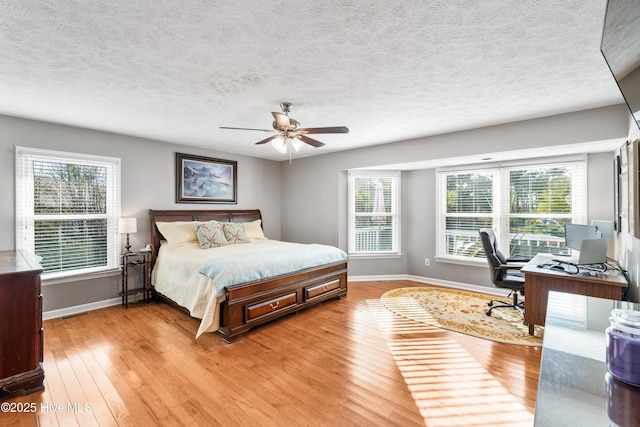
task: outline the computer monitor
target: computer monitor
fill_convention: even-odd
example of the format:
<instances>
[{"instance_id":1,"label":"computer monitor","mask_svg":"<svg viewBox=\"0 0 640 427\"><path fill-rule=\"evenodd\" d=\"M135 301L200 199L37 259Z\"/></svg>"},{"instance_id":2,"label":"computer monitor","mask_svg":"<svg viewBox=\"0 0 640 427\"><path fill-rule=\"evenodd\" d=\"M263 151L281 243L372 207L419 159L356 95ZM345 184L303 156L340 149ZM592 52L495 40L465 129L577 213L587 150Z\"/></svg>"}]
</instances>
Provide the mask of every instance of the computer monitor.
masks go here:
<instances>
[{"instance_id":1,"label":"computer monitor","mask_svg":"<svg viewBox=\"0 0 640 427\"><path fill-rule=\"evenodd\" d=\"M615 253L614 234L615 233L614 226L614 222L609 220L592 220L591 225L596 226L598 230L602 233L602 238L608 240L608 244L607 255L612 258L615 257Z\"/></svg>"},{"instance_id":2,"label":"computer monitor","mask_svg":"<svg viewBox=\"0 0 640 427\"><path fill-rule=\"evenodd\" d=\"M607 239L613 239L614 231L614 222L607 220L592 220L591 225L596 227L598 231L602 232L602 238Z\"/></svg>"},{"instance_id":3,"label":"computer monitor","mask_svg":"<svg viewBox=\"0 0 640 427\"><path fill-rule=\"evenodd\" d=\"M586 239L598 239L602 237L602 233L598 231L597 226L592 226L577 224L565 224L565 247L580 251L582 241Z\"/></svg>"}]
</instances>

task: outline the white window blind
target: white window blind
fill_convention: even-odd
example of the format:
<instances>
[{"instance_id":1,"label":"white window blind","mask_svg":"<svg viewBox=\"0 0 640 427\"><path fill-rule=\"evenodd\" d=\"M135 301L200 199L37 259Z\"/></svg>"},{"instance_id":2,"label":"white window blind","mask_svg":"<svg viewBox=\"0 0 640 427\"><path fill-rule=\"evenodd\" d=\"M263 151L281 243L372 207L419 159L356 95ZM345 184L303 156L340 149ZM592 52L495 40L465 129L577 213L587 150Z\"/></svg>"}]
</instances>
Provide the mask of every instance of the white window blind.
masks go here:
<instances>
[{"instance_id":1,"label":"white window blind","mask_svg":"<svg viewBox=\"0 0 640 427\"><path fill-rule=\"evenodd\" d=\"M348 250L350 254L400 254L400 171L350 171L348 180L349 220Z\"/></svg>"},{"instance_id":2,"label":"white window blind","mask_svg":"<svg viewBox=\"0 0 640 427\"><path fill-rule=\"evenodd\" d=\"M437 172L437 225L438 241L436 246L437 256L463 259L484 257L478 232L480 228L494 228L501 251L511 258L530 258L537 253L567 254L569 250L564 246L564 225L568 223L584 224L587 218L586 157L575 158L554 163L496 165L482 169L442 170Z\"/></svg>"},{"instance_id":3,"label":"white window blind","mask_svg":"<svg viewBox=\"0 0 640 427\"><path fill-rule=\"evenodd\" d=\"M499 233L509 237L509 246L512 257L530 258L539 252L565 254L570 250L565 248L564 225L568 223L585 224L587 220L587 212L586 161L559 163L549 165L534 165L522 167L510 167L502 169L502 180L509 183L508 191L504 192L501 199L503 205L502 210L508 218L500 223Z\"/></svg>"},{"instance_id":4,"label":"white window blind","mask_svg":"<svg viewBox=\"0 0 640 427\"><path fill-rule=\"evenodd\" d=\"M16 147L16 248L27 250L41 257L45 277L69 275L119 268L119 236L117 232L117 222L120 210L120 159L21 147Z\"/></svg>"},{"instance_id":5,"label":"white window blind","mask_svg":"<svg viewBox=\"0 0 640 427\"><path fill-rule=\"evenodd\" d=\"M440 175L439 191L437 200L440 216L438 223L438 234L439 238L436 247L439 254L454 257L477 257L480 248L478 231L480 228L491 227L494 221L495 209L494 198L497 192L495 187L496 183L494 170L480 170L478 171L458 172Z\"/></svg>"}]
</instances>

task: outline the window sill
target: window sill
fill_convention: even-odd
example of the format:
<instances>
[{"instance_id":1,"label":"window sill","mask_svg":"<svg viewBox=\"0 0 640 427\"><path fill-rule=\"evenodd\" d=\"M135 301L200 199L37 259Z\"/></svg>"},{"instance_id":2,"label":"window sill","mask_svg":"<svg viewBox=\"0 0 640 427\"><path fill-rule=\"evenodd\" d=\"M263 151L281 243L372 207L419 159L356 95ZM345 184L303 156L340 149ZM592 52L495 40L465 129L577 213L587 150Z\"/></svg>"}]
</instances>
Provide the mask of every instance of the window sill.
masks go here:
<instances>
[{"instance_id":1,"label":"window sill","mask_svg":"<svg viewBox=\"0 0 640 427\"><path fill-rule=\"evenodd\" d=\"M475 267L488 267L487 261L484 259L477 259L460 257L446 256L438 256L434 258L436 262L446 263L459 265L463 265Z\"/></svg>"},{"instance_id":2,"label":"window sill","mask_svg":"<svg viewBox=\"0 0 640 427\"><path fill-rule=\"evenodd\" d=\"M93 279L116 276L121 274L119 269L110 269L106 270L93 272L76 273L60 274L51 275L50 277L42 276L41 281L42 286L47 286L88 280Z\"/></svg>"},{"instance_id":3,"label":"window sill","mask_svg":"<svg viewBox=\"0 0 640 427\"><path fill-rule=\"evenodd\" d=\"M360 260L365 259L397 259L402 257L402 254L396 253L387 253L377 254L370 253L366 254L348 254L348 259L356 259Z\"/></svg>"}]
</instances>

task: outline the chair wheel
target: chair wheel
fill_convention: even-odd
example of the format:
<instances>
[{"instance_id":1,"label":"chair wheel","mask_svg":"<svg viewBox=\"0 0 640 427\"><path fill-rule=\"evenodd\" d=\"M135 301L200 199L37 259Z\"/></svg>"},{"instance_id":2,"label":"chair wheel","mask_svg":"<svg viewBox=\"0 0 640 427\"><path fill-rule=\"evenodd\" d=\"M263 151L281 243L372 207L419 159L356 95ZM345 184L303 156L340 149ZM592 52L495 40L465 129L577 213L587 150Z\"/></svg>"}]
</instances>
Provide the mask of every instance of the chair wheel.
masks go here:
<instances>
[{"instance_id":1,"label":"chair wheel","mask_svg":"<svg viewBox=\"0 0 640 427\"><path fill-rule=\"evenodd\" d=\"M485 313L487 316L491 316L491 310L487 310L489 311L485 311L487 312Z\"/></svg>"},{"instance_id":2,"label":"chair wheel","mask_svg":"<svg viewBox=\"0 0 640 427\"><path fill-rule=\"evenodd\" d=\"M488 306L491 307L493 306L493 301L489 301L491 302L488 302Z\"/></svg>"}]
</instances>

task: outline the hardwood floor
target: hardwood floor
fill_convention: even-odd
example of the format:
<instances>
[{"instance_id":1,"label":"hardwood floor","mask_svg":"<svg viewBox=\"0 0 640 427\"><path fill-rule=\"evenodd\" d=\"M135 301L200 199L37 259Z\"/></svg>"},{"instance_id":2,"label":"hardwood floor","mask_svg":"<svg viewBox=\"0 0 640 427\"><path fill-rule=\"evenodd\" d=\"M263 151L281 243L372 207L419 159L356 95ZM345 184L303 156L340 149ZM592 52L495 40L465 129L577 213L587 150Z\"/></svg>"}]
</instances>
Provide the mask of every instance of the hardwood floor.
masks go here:
<instances>
[{"instance_id":1,"label":"hardwood floor","mask_svg":"<svg viewBox=\"0 0 640 427\"><path fill-rule=\"evenodd\" d=\"M492 426L533 425L541 349L496 343L413 322L391 313L379 304L380 295L391 288L425 285L405 281L351 282L347 299L324 303L251 331L245 339L226 345L216 333L193 339L199 322L162 303L130 304L128 309L112 307L72 317L45 321L45 391L6 400L12 413L4 405L0 415L0 426L46 426L230 426L241 425L264 426Z\"/></svg>"}]
</instances>

